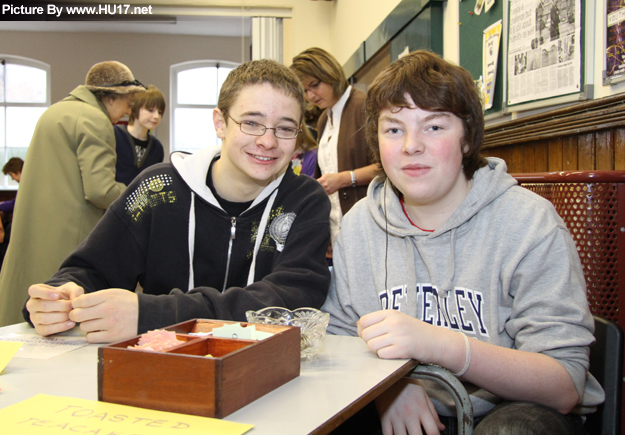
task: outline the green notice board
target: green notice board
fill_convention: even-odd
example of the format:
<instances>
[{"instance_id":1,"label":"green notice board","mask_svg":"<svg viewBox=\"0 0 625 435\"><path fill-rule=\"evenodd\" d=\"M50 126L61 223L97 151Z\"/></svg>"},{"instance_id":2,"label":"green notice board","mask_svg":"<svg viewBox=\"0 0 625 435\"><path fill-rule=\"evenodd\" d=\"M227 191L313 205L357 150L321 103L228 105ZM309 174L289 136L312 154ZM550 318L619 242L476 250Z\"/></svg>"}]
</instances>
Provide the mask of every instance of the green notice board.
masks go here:
<instances>
[{"instance_id":1,"label":"green notice board","mask_svg":"<svg viewBox=\"0 0 625 435\"><path fill-rule=\"evenodd\" d=\"M494 4L488 12L482 11L480 15L475 14L474 9L477 0L464 0L459 3L459 37L460 65L469 71L476 81L483 73L483 69L482 65L483 57L483 46L484 30L499 20L503 19L504 3L505 0L496 0ZM500 43L494 95L492 108L486 111L485 114L495 113L501 111L503 107L503 92L505 84L504 81L503 60L504 56L503 47L503 29ZM505 27L507 20L504 20Z\"/></svg>"}]
</instances>

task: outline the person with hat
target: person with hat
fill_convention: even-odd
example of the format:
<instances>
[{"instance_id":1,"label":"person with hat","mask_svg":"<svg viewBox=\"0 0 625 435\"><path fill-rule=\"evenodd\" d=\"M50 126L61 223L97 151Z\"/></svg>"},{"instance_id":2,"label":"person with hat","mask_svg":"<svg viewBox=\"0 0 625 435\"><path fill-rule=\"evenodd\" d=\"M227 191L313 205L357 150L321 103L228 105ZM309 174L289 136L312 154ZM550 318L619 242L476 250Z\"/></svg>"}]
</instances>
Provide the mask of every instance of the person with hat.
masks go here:
<instances>
[{"instance_id":1,"label":"person with hat","mask_svg":"<svg viewBox=\"0 0 625 435\"><path fill-rule=\"evenodd\" d=\"M130 112L136 92L145 92L146 87L136 80L128 66L116 61L106 61L94 65L87 74L85 85L78 86L64 99L48 108L39 119L30 144L20 182L20 200L15 206L11 240L0 275L0 326L22 322L21 310L28 295L28 286L46 280L56 272L64 259L85 239L109 206L125 190L125 185L115 181L116 147L113 125Z\"/></svg>"}]
</instances>

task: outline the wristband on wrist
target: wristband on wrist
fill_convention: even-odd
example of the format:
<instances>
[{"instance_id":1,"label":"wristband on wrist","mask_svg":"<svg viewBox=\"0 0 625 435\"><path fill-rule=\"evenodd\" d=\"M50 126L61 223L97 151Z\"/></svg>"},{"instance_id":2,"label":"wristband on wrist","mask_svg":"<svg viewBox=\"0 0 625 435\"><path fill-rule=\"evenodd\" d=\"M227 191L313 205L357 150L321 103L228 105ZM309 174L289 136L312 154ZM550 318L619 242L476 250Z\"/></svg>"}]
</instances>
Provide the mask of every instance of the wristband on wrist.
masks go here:
<instances>
[{"instance_id":1,"label":"wristband on wrist","mask_svg":"<svg viewBox=\"0 0 625 435\"><path fill-rule=\"evenodd\" d=\"M357 184L355 172L356 171L352 171L354 170L350 171L351 181L351 186L356 188Z\"/></svg>"},{"instance_id":2,"label":"wristband on wrist","mask_svg":"<svg viewBox=\"0 0 625 435\"><path fill-rule=\"evenodd\" d=\"M455 376L460 377L464 375L467 371L469 367L471 359L471 349L468 337L464 334L459 332L463 337L465 342L466 350L465 364L464 365L460 372L456 373L451 373Z\"/></svg>"}]
</instances>

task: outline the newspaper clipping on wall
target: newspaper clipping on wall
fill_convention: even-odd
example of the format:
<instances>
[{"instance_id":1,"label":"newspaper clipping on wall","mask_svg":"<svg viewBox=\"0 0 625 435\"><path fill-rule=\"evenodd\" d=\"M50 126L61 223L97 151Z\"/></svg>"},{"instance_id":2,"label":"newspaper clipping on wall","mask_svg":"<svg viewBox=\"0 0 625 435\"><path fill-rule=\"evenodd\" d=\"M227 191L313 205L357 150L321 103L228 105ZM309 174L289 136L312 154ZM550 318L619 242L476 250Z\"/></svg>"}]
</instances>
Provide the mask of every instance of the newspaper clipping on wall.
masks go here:
<instances>
[{"instance_id":1,"label":"newspaper clipping on wall","mask_svg":"<svg viewBox=\"0 0 625 435\"><path fill-rule=\"evenodd\" d=\"M616 76L625 74L625 5L623 5L623 0L607 0L607 30L606 53L606 78L610 78Z\"/></svg>"},{"instance_id":2,"label":"newspaper clipping on wall","mask_svg":"<svg viewBox=\"0 0 625 435\"><path fill-rule=\"evenodd\" d=\"M579 92L581 84L581 52L579 43L581 35L580 23L581 19L581 0L511 0L510 7L507 84L508 88L508 105L515 104Z\"/></svg>"}]
</instances>

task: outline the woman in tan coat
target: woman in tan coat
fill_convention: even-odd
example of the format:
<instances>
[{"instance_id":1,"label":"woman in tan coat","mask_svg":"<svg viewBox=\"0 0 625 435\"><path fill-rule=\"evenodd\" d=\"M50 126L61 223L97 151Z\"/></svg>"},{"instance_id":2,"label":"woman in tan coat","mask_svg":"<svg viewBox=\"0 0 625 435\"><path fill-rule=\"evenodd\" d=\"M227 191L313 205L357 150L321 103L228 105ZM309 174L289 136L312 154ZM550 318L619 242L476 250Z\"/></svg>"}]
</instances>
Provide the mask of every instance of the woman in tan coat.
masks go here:
<instances>
[{"instance_id":1,"label":"woman in tan coat","mask_svg":"<svg viewBox=\"0 0 625 435\"><path fill-rule=\"evenodd\" d=\"M86 83L73 90L68 97L47 109L38 121L28 151L20 183L20 201L16 203L13 220L12 236L0 275L0 326L22 322L21 310L27 298L29 285L46 281L58 270L62 262L86 237L112 202L123 192L125 185L115 181L115 169L116 157L113 124L130 112L135 92L145 92L145 87L135 80L129 68L119 62L108 61L94 65L87 74Z\"/></svg>"}]
</instances>

